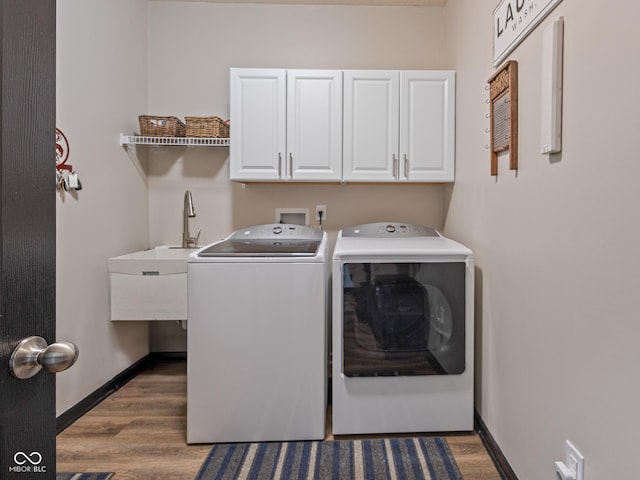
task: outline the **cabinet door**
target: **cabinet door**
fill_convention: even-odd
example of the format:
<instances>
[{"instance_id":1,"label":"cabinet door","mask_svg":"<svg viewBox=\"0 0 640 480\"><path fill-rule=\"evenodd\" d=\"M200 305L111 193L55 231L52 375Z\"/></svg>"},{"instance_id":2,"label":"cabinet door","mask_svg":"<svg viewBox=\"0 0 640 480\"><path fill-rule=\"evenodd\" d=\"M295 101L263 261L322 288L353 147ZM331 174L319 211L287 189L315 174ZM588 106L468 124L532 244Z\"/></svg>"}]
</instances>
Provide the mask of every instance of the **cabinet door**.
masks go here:
<instances>
[{"instance_id":1,"label":"cabinet door","mask_svg":"<svg viewBox=\"0 0 640 480\"><path fill-rule=\"evenodd\" d=\"M395 181L397 177L398 157L399 99L399 73L395 71L344 71L344 134L343 177L344 181Z\"/></svg>"},{"instance_id":2,"label":"cabinet door","mask_svg":"<svg viewBox=\"0 0 640 480\"><path fill-rule=\"evenodd\" d=\"M454 181L455 153L455 71L401 71L400 76L400 172L399 181L420 182L430 181L439 182Z\"/></svg>"},{"instance_id":3,"label":"cabinet door","mask_svg":"<svg viewBox=\"0 0 640 480\"><path fill-rule=\"evenodd\" d=\"M287 178L296 181L340 181L342 174L342 71L310 70L288 70L287 75Z\"/></svg>"},{"instance_id":4,"label":"cabinet door","mask_svg":"<svg viewBox=\"0 0 640 480\"><path fill-rule=\"evenodd\" d=\"M285 70L275 69L239 69L231 68L230 73L230 176L231 180L258 181L278 181L284 178L284 162L286 135L286 77Z\"/></svg>"}]
</instances>

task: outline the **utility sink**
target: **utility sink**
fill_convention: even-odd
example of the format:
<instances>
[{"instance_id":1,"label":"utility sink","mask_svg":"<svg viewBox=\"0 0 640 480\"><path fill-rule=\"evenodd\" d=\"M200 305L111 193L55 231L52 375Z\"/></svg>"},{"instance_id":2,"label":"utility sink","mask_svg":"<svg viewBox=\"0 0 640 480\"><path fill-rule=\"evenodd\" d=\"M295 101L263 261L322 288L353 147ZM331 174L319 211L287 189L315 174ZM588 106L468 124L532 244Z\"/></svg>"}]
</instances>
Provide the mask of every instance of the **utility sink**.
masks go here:
<instances>
[{"instance_id":1,"label":"utility sink","mask_svg":"<svg viewBox=\"0 0 640 480\"><path fill-rule=\"evenodd\" d=\"M187 320L187 278L188 256L198 248L182 248L170 246L160 246L152 249L140 251L108 259L108 269L110 280L111 320Z\"/></svg>"},{"instance_id":2,"label":"utility sink","mask_svg":"<svg viewBox=\"0 0 640 480\"><path fill-rule=\"evenodd\" d=\"M110 258L108 262L110 272L138 275L162 275L180 273L187 273L188 256L193 252L197 250L196 248L191 249L171 246L160 246L152 249L140 251L116 257Z\"/></svg>"}]
</instances>

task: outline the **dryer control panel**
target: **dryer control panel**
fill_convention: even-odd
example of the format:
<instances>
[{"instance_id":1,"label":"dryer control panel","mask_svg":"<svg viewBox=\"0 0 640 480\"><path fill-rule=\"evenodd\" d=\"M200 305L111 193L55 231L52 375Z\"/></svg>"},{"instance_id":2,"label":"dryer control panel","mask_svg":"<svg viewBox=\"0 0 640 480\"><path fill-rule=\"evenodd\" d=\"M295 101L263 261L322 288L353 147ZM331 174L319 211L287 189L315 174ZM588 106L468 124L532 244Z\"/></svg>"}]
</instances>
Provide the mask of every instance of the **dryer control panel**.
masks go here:
<instances>
[{"instance_id":1,"label":"dryer control panel","mask_svg":"<svg viewBox=\"0 0 640 480\"><path fill-rule=\"evenodd\" d=\"M343 237L385 238L416 237L439 237L440 235L435 229L428 227L417 225L404 223L382 222L355 226L343 229L342 234Z\"/></svg>"}]
</instances>

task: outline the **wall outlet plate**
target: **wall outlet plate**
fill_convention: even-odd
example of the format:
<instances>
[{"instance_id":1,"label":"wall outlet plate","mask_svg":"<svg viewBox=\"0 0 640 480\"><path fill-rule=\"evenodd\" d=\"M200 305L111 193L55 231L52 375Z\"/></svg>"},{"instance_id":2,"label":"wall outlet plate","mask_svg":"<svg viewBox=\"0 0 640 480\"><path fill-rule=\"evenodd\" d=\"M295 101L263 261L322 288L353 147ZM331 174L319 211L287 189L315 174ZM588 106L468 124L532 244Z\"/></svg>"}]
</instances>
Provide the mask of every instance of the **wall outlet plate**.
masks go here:
<instances>
[{"instance_id":1,"label":"wall outlet plate","mask_svg":"<svg viewBox=\"0 0 640 480\"><path fill-rule=\"evenodd\" d=\"M575 447L568 439L566 442L566 456L565 463L570 469L576 473L576 480L584 480L584 457Z\"/></svg>"},{"instance_id":2,"label":"wall outlet plate","mask_svg":"<svg viewBox=\"0 0 640 480\"><path fill-rule=\"evenodd\" d=\"M327 209L326 205L316 205L315 210L315 217L316 221L326 221L327 213ZM320 212L322 212L322 219L320 217Z\"/></svg>"}]
</instances>

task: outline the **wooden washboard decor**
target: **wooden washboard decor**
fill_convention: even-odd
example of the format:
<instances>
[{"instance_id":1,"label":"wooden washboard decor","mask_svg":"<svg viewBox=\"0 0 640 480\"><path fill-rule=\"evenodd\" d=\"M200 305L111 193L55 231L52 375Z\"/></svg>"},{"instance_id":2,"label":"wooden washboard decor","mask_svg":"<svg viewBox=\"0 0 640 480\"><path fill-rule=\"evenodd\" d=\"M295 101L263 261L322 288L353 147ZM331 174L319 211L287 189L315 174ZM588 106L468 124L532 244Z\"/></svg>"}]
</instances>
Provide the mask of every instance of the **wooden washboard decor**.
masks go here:
<instances>
[{"instance_id":1,"label":"wooden washboard decor","mask_svg":"<svg viewBox=\"0 0 640 480\"><path fill-rule=\"evenodd\" d=\"M498 153L509 150L509 161L510 169L518 170L518 101L517 78L517 61L509 61L488 80L490 96L491 146L491 176L498 176Z\"/></svg>"}]
</instances>

